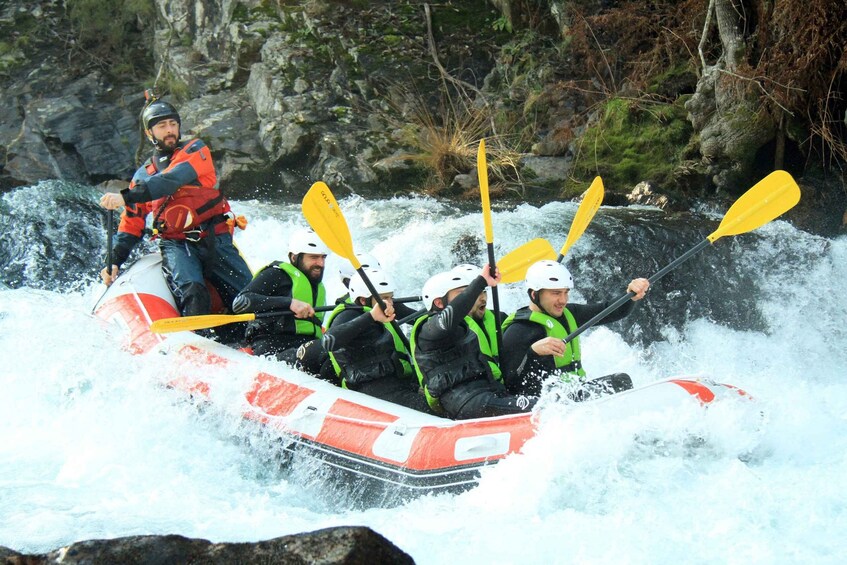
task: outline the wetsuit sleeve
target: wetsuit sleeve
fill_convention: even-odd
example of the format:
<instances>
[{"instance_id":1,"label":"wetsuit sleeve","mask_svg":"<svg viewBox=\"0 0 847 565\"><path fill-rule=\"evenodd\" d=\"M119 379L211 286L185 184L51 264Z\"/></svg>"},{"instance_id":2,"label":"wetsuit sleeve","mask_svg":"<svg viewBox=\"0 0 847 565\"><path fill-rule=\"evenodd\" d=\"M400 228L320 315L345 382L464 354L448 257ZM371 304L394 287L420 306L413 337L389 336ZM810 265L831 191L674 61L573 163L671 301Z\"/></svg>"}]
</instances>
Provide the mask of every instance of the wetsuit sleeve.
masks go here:
<instances>
[{"instance_id":1,"label":"wetsuit sleeve","mask_svg":"<svg viewBox=\"0 0 847 565\"><path fill-rule=\"evenodd\" d=\"M139 243L143 236L145 225L146 217L149 211L149 206L145 204L127 204L123 210L114 240L114 245L112 251L112 263L120 267L127 259L136 245Z\"/></svg>"},{"instance_id":2,"label":"wetsuit sleeve","mask_svg":"<svg viewBox=\"0 0 847 565\"><path fill-rule=\"evenodd\" d=\"M603 303L581 304L570 304L566 307L573 315L578 327L583 325L610 305L613 301L608 301ZM625 304L615 311L609 314L597 324L600 325L605 325L619 320L625 317L632 312L636 305L636 301L628 300Z\"/></svg>"},{"instance_id":3,"label":"wetsuit sleeve","mask_svg":"<svg viewBox=\"0 0 847 565\"><path fill-rule=\"evenodd\" d=\"M395 316L397 320L401 319L406 317L418 311L410 307L404 303L394 303Z\"/></svg>"},{"instance_id":4,"label":"wetsuit sleeve","mask_svg":"<svg viewBox=\"0 0 847 565\"><path fill-rule=\"evenodd\" d=\"M336 315L330 327L322 338L322 342L326 351L335 351L348 345L371 331L375 325L382 325L374 320L368 312L363 312L360 310L351 308L343 311Z\"/></svg>"},{"instance_id":5,"label":"wetsuit sleeve","mask_svg":"<svg viewBox=\"0 0 847 565\"><path fill-rule=\"evenodd\" d=\"M289 310L292 302L292 282L290 277L281 269L275 267L277 263L273 263L259 272L256 276L236 297L233 302L232 308L235 313L239 313L275 311L284 311Z\"/></svg>"},{"instance_id":6,"label":"wetsuit sleeve","mask_svg":"<svg viewBox=\"0 0 847 565\"><path fill-rule=\"evenodd\" d=\"M486 281L482 276L478 276L463 292L453 299L447 307L427 320L420 329L420 338L431 341L445 340L453 335L470 311L480 294L486 287Z\"/></svg>"},{"instance_id":7,"label":"wetsuit sleeve","mask_svg":"<svg viewBox=\"0 0 847 565\"><path fill-rule=\"evenodd\" d=\"M533 343L545 337L544 329L538 324L520 321L516 321L507 328L503 335L503 353L501 357L501 367L503 374L503 381L509 391L522 391L525 379L529 376L537 376L548 374L556 369L554 356L540 356L533 351L531 347Z\"/></svg>"},{"instance_id":8,"label":"wetsuit sleeve","mask_svg":"<svg viewBox=\"0 0 847 565\"><path fill-rule=\"evenodd\" d=\"M136 245L137 245L141 238L125 232L120 232L115 235L114 244L112 251L112 264L121 267L127 259Z\"/></svg>"}]
</instances>

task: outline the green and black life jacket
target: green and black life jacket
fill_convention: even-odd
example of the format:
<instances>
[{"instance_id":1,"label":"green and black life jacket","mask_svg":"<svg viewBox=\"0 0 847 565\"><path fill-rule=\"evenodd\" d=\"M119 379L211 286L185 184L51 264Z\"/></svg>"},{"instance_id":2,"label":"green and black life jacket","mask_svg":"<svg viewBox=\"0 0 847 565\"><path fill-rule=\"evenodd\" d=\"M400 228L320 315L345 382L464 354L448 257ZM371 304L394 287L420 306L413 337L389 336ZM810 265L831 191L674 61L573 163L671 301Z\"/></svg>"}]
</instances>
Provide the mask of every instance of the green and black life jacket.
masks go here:
<instances>
[{"instance_id":1,"label":"green and black life jacket","mask_svg":"<svg viewBox=\"0 0 847 565\"><path fill-rule=\"evenodd\" d=\"M274 265L278 268L283 270L292 279L292 299L299 300L310 304L314 307L324 306L326 297L325 288L322 282L317 285L317 296L313 296L313 291L311 282L307 275L291 264L286 262L281 262ZM297 318L295 321L295 333L299 335L311 335L318 338L322 336L322 331L321 327L310 320ZM323 322L324 312L316 312L314 317Z\"/></svg>"},{"instance_id":2,"label":"green and black life jacket","mask_svg":"<svg viewBox=\"0 0 847 565\"><path fill-rule=\"evenodd\" d=\"M563 339L578 328L577 324L571 312L565 307L562 317L569 327L565 328L560 320L543 313L532 311L528 307L524 307L508 317L503 324L503 332L516 320L525 320L539 324L544 327L547 337ZM564 377L571 375L584 377L585 373L581 363L581 350L578 336L567 344L564 355L553 357L558 372Z\"/></svg>"},{"instance_id":3,"label":"green and black life jacket","mask_svg":"<svg viewBox=\"0 0 847 565\"><path fill-rule=\"evenodd\" d=\"M498 364L499 358L498 344L496 338L496 320L493 312L489 310L485 310L481 326L472 316L466 316L464 319L469 329L475 333L479 339L480 352L487 360L489 364L493 378L498 381L502 381L502 375L501 370Z\"/></svg>"},{"instance_id":4,"label":"green and black life jacket","mask_svg":"<svg viewBox=\"0 0 847 565\"><path fill-rule=\"evenodd\" d=\"M350 347L344 347L329 353L336 375L340 377L342 387L354 389L364 383L388 376L412 377L413 372L411 360L402 340L391 323L383 323L384 330L376 341ZM330 327L335 317L344 310L354 305L349 302L338 305L330 314L325 326ZM365 313L371 312L372 308L355 306Z\"/></svg>"},{"instance_id":5,"label":"green and black life jacket","mask_svg":"<svg viewBox=\"0 0 847 565\"><path fill-rule=\"evenodd\" d=\"M461 384L482 378L498 380L502 379L499 367L493 359L491 342L496 352L496 341L492 332L489 338L488 330L494 332L494 323L484 320L482 327L468 316L465 321L469 329L461 340L452 344L447 348L426 352L420 351L417 346L418 331L430 316L424 315L416 321L412 329L410 342L416 375L425 393L428 403L433 410L440 412L439 396Z\"/></svg>"}]
</instances>

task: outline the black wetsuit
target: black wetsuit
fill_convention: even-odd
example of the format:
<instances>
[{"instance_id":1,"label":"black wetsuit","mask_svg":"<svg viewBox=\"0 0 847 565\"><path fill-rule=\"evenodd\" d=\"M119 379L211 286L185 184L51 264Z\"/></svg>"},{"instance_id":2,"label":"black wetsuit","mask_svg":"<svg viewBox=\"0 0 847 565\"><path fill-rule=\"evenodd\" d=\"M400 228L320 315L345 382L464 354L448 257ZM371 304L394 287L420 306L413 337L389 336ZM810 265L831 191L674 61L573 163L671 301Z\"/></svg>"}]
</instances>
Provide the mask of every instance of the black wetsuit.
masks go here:
<instances>
[{"instance_id":1,"label":"black wetsuit","mask_svg":"<svg viewBox=\"0 0 847 565\"><path fill-rule=\"evenodd\" d=\"M436 364L443 353L445 358L456 351L456 345L472 341L468 334L472 333L464 319L468 315L477 299L486 286L485 279L480 275L459 295L452 300L443 311L432 314L417 331L416 357L424 377L424 381L431 393L436 394L441 406L452 419L464 419L520 413L530 411L538 399L510 395L503 384L493 378L487 359L483 359L477 343L476 359L452 360L455 365L463 364L459 371L447 378L452 383L436 393L432 390L443 385L432 380L421 357L420 352Z\"/></svg>"},{"instance_id":2,"label":"black wetsuit","mask_svg":"<svg viewBox=\"0 0 847 565\"><path fill-rule=\"evenodd\" d=\"M245 337L256 355L275 355L279 360L294 363L297 359L297 350L300 346L316 339L316 334L296 334L295 324L298 319L291 313L283 315L257 319L248 324ZM291 278L284 270L275 267L281 262L274 262L259 272L253 280L238 294L233 302L233 310L236 314L249 312L258 313L274 311L279 312L291 311L293 282ZM318 283L311 281L312 296L318 296ZM313 323L320 327L320 320L313 318Z\"/></svg>"},{"instance_id":3,"label":"black wetsuit","mask_svg":"<svg viewBox=\"0 0 847 565\"><path fill-rule=\"evenodd\" d=\"M528 320L516 320L503 331L503 349L501 366L506 387L512 394L523 394L536 396L540 394L544 378L556 371L555 359L552 355L541 356L535 353L530 346L548 335L542 325ZM578 327L582 325L609 306L610 302L587 304L568 304L566 309L571 312ZM628 301L622 307L608 315L598 325L608 324L622 319L630 313L635 306L635 301ZM563 315L558 320L567 329L568 324Z\"/></svg>"},{"instance_id":4,"label":"black wetsuit","mask_svg":"<svg viewBox=\"0 0 847 565\"><path fill-rule=\"evenodd\" d=\"M369 312L363 312L361 307L349 306L337 314L333 319L322 340L324 349L334 354L342 370L339 379L344 379L346 388L424 412L430 412L429 407L414 375L405 375L401 359L409 362L406 352L396 352L392 335L383 323L375 321ZM400 310L401 304L396 304L395 311ZM409 307L402 308L411 312Z\"/></svg>"}]
</instances>

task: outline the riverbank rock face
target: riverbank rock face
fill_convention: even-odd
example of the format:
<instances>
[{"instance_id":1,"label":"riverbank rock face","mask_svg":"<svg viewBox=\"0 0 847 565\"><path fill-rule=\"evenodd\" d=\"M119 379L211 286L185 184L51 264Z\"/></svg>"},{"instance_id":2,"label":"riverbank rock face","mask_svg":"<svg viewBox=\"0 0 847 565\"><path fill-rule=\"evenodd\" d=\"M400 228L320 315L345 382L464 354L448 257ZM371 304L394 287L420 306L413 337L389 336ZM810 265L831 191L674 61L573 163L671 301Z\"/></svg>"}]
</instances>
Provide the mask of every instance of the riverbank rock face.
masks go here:
<instances>
[{"instance_id":1,"label":"riverbank rock face","mask_svg":"<svg viewBox=\"0 0 847 565\"><path fill-rule=\"evenodd\" d=\"M415 563L411 557L379 534L365 527L340 527L281 537L254 543L212 543L206 540L186 538L178 535L158 536L136 536L106 540L81 541L45 554L25 555L0 547L0 557L6 565L37 565L51 563L62 563L68 565L87 565L125 563L143 563L151 565L181 563L195 563L228 565L234 563L264 563L369 565L375 563L405 565Z\"/></svg>"},{"instance_id":2,"label":"riverbank rock face","mask_svg":"<svg viewBox=\"0 0 847 565\"><path fill-rule=\"evenodd\" d=\"M126 182L153 149L138 127L144 89L152 85L181 111L183 137L201 137L212 150L222 190L231 198L293 199L317 179L327 182L338 195L383 196L423 192L451 198L474 198L475 148L485 135L493 195L533 202L578 195L597 174L626 173L606 186L622 202L637 183L649 180L682 203L692 197L735 196L772 169L777 136L789 171L799 175L809 162L798 148L808 126L799 117L776 134L777 118L763 111L756 83L719 72L694 73L687 65L668 70L650 85L609 79L614 68L627 66L626 57L611 65L603 53L629 41L640 49L655 42L631 18L644 16L642 7L597 0L527 2L458 0L447 3L232 0L151 0L151 4L131 3L135 10L149 10L121 23L132 36L131 53L111 61L81 43L78 0L8 0L0 6L0 186L0 190L57 178L91 185L115 178ZM633 127L611 140L598 126L611 107L644 98L649 104L630 103L634 111L657 116L663 130L685 132L669 141L650 138L657 128ZM669 148L661 159L644 159L644 143ZM825 191L843 193L843 181L833 177ZM681 117L660 110L686 101ZM584 26L605 30L592 40ZM596 153L612 145L617 149L601 159ZM599 60L585 61L596 46ZM126 9L126 1L109 4Z\"/></svg>"}]
</instances>

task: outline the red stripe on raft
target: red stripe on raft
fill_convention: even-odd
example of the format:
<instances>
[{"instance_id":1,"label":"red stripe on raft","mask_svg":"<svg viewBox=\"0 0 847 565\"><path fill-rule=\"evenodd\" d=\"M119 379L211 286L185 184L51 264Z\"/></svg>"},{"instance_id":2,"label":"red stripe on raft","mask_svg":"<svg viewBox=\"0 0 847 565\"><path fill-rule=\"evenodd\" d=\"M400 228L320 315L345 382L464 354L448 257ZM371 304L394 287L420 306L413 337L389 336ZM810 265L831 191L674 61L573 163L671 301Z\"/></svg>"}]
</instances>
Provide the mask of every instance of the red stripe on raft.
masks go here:
<instances>
[{"instance_id":1,"label":"red stripe on raft","mask_svg":"<svg viewBox=\"0 0 847 565\"><path fill-rule=\"evenodd\" d=\"M421 429L414 442L406 466L411 469L422 470L451 467L460 464L468 464L499 460L511 453L519 452L527 440L535 435L535 427L530 414L511 417L505 417L489 420L477 420L464 423L458 422L446 427L427 426ZM509 433L509 446L505 453L494 456L484 456L457 461L455 457L456 442L462 439L500 433Z\"/></svg>"},{"instance_id":2,"label":"red stripe on raft","mask_svg":"<svg viewBox=\"0 0 847 565\"><path fill-rule=\"evenodd\" d=\"M687 391L691 395L696 397L700 400L701 404L707 404L714 400L715 396L711 389L705 385L693 381L685 380L672 380L668 381L676 384Z\"/></svg>"},{"instance_id":3,"label":"red stripe on raft","mask_svg":"<svg viewBox=\"0 0 847 565\"><path fill-rule=\"evenodd\" d=\"M378 423L389 424L399 419L396 415L390 414L345 400L341 398L334 403L320 432L315 439L320 443L340 448L344 450L365 455L377 459L387 461L373 453L373 445L386 429ZM333 419L337 417L342 419Z\"/></svg>"},{"instance_id":4,"label":"red stripe on raft","mask_svg":"<svg viewBox=\"0 0 847 565\"><path fill-rule=\"evenodd\" d=\"M721 385L723 386L736 391L740 396L744 396L748 398L752 399L752 396L751 396L745 391L744 390L732 385L726 384Z\"/></svg>"},{"instance_id":5,"label":"red stripe on raft","mask_svg":"<svg viewBox=\"0 0 847 565\"><path fill-rule=\"evenodd\" d=\"M247 402L271 416L285 417L292 413L297 406L306 398L314 393L314 391L263 372L257 375L251 388L246 395ZM267 422L267 418L260 416L259 420Z\"/></svg>"},{"instance_id":6,"label":"red stripe on raft","mask_svg":"<svg viewBox=\"0 0 847 565\"><path fill-rule=\"evenodd\" d=\"M180 353L186 360L201 368L211 365L226 367L230 363L229 359L215 353L193 345L187 345L182 348Z\"/></svg>"},{"instance_id":7,"label":"red stripe on raft","mask_svg":"<svg viewBox=\"0 0 847 565\"><path fill-rule=\"evenodd\" d=\"M168 382L167 386L190 394L191 395L199 395L208 400L210 396L210 385L203 381L197 381L191 378L182 376L183 377L178 377Z\"/></svg>"},{"instance_id":8,"label":"red stripe on raft","mask_svg":"<svg viewBox=\"0 0 847 565\"><path fill-rule=\"evenodd\" d=\"M129 329L129 348L132 353L138 354L145 353L160 343L159 336L150 332L148 319L143 309L145 309L151 320L179 316L179 314L168 301L155 295L140 293L136 294L130 293L116 296L98 309L96 314L107 321L116 317L120 318Z\"/></svg>"}]
</instances>

